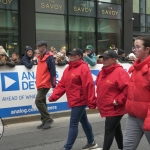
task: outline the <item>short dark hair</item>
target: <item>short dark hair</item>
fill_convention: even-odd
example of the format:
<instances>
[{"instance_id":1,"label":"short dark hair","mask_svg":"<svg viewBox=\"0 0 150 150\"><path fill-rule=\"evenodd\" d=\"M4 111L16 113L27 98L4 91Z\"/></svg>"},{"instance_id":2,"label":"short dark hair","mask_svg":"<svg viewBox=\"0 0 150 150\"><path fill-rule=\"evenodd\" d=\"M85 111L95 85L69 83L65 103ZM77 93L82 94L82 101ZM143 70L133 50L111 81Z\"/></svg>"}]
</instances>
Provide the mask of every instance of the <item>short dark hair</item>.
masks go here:
<instances>
[{"instance_id":1,"label":"short dark hair","mask_svg":"<svg viewBox=\"0 0 150 150\"><path fill-rule=\"evenodd\" d=\"M16 52L12 52L12 56L14 53L17 57L18 56L20 55Z\"/></svg>"},{"instance_id":2,"label":"short dark hair","mask_svg":"<svg viewBox=\"0 0 150 150\"><path fill-rule=\"evenodd\" d=\"M143 41L143 46L146 47L150 47L150 36L138 36L138 38L137 36L135 40L139 40Z\"/></svg>"}]
</instances>

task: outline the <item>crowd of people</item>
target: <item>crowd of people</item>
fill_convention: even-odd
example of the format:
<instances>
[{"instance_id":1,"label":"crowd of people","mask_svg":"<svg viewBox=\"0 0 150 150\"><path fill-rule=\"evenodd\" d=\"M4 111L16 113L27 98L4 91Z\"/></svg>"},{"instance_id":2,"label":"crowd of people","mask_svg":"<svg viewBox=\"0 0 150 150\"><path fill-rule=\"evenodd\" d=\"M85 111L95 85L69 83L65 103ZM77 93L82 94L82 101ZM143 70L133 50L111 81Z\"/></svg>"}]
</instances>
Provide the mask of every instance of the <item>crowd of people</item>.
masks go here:
<instances>
[{"instance_id":1,"label":"crowd of people","mask_svg":"<svg viewBox=\"0 0 150 150\"><path fill-rule=\"evenodd\" d=\"M97 59L92 45L87 45L84 52L80 48L75 48L71 51L68 52L66 57L66 49L62 48L58 53L54 47L50 47L50 51L47 50L47 43L43 41L36 42L37 50L33 52L31 46L26 46L25 50L25 54L20 61L18 53L13 53L11 60L7 55L6 51L0 45L0 66L6 65L13 67L17 64L22 64L30 69L33 65L37 64L36 79L37 94L36 96L35 103L41 115L41 124L36 128L41 129L48 129L54 122L51 116L48 112L46 104L46 95L51 87L53 88L53 92L48 99L51 102L55 102L66 93L69 108L71 108L70 121L68 136L66 143L62 149L65 150L71 150L78 134L78 126L80 122L87 138L87 144L81 148L84 150L96 149L99 145L96 143L90 122L89 123L85 109L87 105L91 109L95 109L97 107L101 116L106 118L105 121L105 127L103 147L101 150L109 150L115 137L118 146L118 150L136 150L143 135L145 135L150 145L150 37L141 36L135 39L133 50L134 54L132 53L128 55L128 59L134 64L130 68L128 74L118 62L127 62L127 58L124 51L120 49L119 50L113 45L101 55L97 58L102 60L103 66L96 79L96 90L88 64L92 66L97 65ZM64 71L61 79L56 86L56 65L62 66L62 65L68 64L67 68ZM128 117L126 123L126 127L124 137L123 136L120 122L124 114L128 113ZM131 77L128 75L131 74Z\"/></svg>"},{"instance_id":2,"label":"crowd of people","mask_svg":"<svg viewBox=\"0 0 150 150\"><path fill-rule=\"evenodd\" d=\"M8 57L7 53L3 47L1 45L0 48L0 66L6 65L10 67L14 67L16 65L23 65L29 69L31 69L33 66L38 64L38 55L40 54L38 48L35 50L33 50L33 48L29 46L26 46L25 49L25 54L23 54L22 58L20 58L18 53L14 51L13 53L12 51L11 57ZM100 54L99 56L98 54L97 57L94 51L94 47L91 45L87 45L85 49L84 51L83 49L83 60L91 66L95 66L97 64L102 64L103 59ZM55 62L56 65L60 66L64 66L69 63L69 59L68 59L66 47L61 47L59 52L58 50L58 53L54 46L53 46L46 50L50 51L48 52L53 55ZM117 62L120 63L129 63L133 64L136 59L136 55L135 57L134 53L131 53L126 56L125 51L121 49L116 48L114 44L112 44L109 48L109 50L114 50L117 54Z\"/></svg>"}]
</instances>

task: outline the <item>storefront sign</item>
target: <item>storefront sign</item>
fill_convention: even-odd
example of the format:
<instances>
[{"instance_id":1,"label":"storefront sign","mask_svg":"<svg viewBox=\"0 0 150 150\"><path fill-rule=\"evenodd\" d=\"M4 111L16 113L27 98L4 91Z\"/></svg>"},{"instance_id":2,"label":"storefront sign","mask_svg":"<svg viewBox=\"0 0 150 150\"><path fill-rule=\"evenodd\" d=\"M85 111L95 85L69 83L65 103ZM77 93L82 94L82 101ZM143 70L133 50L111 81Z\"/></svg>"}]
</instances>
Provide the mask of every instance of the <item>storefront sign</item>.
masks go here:
<instances>
[{"instance_id":1,"label":"storefront sign","mask_svg":"<svg viewBox=\"0 0 150 150\"><path fill-rule=\"evenodd\" d=\"M98 5L98 16L101 18L106 18L117 19L121 19L121 6L119 5L115 5L102 3Z\"/></svg>"},{"instance_id":2,"label":"storefront sign","mask_svg":"<svg viewBox=\"0 0 150 150\"><path fill-rule=\"evenodd\" d=\"M18 9L18 0L0 0L0 8L5 9L16 9L14 10Z\"/></svg>"},{"instance_id":3,"label":"storefront sign","mask_svg":"<svg viewBox=\"0 0 150 150\"><path fill-rule=\"evenodd\" d=\"M88 16L95 16L95 3L93 2L86 1L80 0L82 1L76 1L70 0L69 3L69 14L72 15Z\"/></svg>"},{"instance_id":4,"label":"storefront sign","mask_svg":"<svg viewBox=\"0 0 150 150\"><path fill-rule=\"evenodd\" d=\"M36 2L36 11L39 12L55 13L61 14L65 14L66 12L66 0L60 0L62 1L58 0L38 0L34 1Z\"/></svg>"}]
</instances>

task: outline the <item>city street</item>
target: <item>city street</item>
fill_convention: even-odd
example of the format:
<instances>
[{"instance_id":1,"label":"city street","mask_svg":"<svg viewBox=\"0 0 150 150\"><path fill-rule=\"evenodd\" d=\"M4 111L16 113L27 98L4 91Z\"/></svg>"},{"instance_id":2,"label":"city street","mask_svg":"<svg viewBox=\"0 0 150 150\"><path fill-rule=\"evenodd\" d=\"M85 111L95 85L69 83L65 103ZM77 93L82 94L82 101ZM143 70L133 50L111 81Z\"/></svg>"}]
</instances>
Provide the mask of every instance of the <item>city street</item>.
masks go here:
<instances>
[{"instance_id":1,"label":"city street","mask_svg":"<svg viewBox=\"0 0 150 150\"><path fill-rule=\"evenodd\" d=\"M60 150L63 146L65 143L67 136L68 133L69 117L61 117L63 118L58 118L54 120L55 122L50 129L46 130L40 130L36 129L36 126L40 124L40 121L29 122L25 123L16 124L5 126L5 130L3 138L0 141L0 150ZM99 147L102 147L103 143L104 125L104 119L100 118L99 114L90 114L88 116L93 128L94 133L96 142L98 143ZM72 150L79 150L83 146L86 144L86 139L80 125L79 130L79 132L78 137L76 141ZM137 150L149 150L150 148L147 141L146 140L144 136ZM128 116L125 116L122 120L122 128L124 132L124 130L126 118ZM118 150L115 140L114 141L111 150Z\"/></svg>"}]
</instances>

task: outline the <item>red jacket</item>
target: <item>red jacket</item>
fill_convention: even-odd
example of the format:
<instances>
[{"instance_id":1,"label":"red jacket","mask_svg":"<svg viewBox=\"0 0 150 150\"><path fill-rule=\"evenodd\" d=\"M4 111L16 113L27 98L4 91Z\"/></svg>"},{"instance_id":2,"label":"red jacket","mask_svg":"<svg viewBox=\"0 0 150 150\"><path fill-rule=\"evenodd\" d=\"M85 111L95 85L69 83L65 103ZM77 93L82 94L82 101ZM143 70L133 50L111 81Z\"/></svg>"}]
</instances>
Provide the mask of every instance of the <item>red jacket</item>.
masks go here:
<instances>
[{"instance_id":1,"label":"red jacket","mask_svg":"<svg viewBox=\"0 0 150 150\"><path fill-rule=\"evenodd\" d=\"M116 64L104 69L104 66L98 75L96 82L97 88L97 105L101 115L103 117L117 116L125 114L125 105L127 96L127 92L128 88L129 80L130 79L128 74L123 68L123 67L118 64ZM118 106L114 106L113 102L115 99L118 104Z\"/></svg>"},{"instance_id":2,"label":"red jacket","mask_svg":"<svg viewBox=\"0 0 150 150\"><path fill-rule=\"evenodd\" d=\"M41 56L38 56L38 62L36 74L36 85L37 89L46 88L51 88L52 86L55 87L56 85L56 75L55 64L52 54L49 54L49 52L46 52L41 60Z\"/></svg>"},{"instance_id":3,"label":"red jacket","mask_svg":"<svg viewBox=\"0 0 150 150\"><path fill-rule=\"evenodd\" d=\"M96 107L95 98L95 93L94 82L92 78L92 76L87 64L82 60L77 61L79 62L70 62L68 67L65 70L62 77L54 91L52 95L50 96L49 101L55 101L57 100L66 93L67 98L69 107L73 107L87 105L90 107L88 108L94 108Z\"/></svg>"},{"instance_id":4,"label":"red jacket","mask_svg":"<svg viewBox=\"0 0 150 150\"><path fill-rule=\"evenodd\" d=\"M130 81L128 95L126 106L126 110L129 115L134 116L143 120L144 120L144 124L143 126L144 130L149 130L150 132L150 56L147 58L142 62L138 59L134 62L133 66L129 69L129 73L133 73L132 74Z\"/></svg>"}]
</instances>

